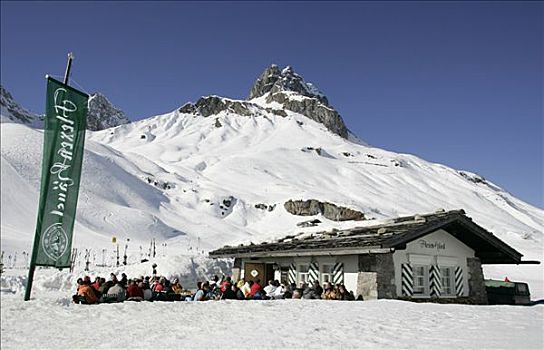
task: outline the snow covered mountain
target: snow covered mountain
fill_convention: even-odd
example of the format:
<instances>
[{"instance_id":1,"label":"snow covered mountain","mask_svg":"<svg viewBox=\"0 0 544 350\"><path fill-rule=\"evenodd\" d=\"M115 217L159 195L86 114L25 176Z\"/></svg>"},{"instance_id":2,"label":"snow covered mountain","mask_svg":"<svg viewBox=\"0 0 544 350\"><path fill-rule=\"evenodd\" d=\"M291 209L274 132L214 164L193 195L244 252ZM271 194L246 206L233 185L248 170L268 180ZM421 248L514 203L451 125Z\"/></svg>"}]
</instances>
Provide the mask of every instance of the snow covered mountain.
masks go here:
<instances>
[{"instance_id":1,"label":"snow covered mountain","mask_svg":"<svg viewBox=\"0 0 544 350\"><path fill-rule=\"evenodd\" d=\"M1 118L2 123L7 122L12 122L23 123L35 127L39 127L43 125L43 117L33 113L25 109L18 104L9 92L0 84L0 111Z\"/></svg>"},{"instance_id":2,"label":"snow covered mountain","mask_svg":"<svg viewBox=\"0 0 544 350\"><path fill-rule=\"evenodd\" d=\"M115 106L101 93L98 92L90 95L89 110L87 121L87 129L94 131L102 130L113 127L129 123L130 121L124 112Z\"/></svg>"},{"instance_id":3,"label":"snow covered mountain","mask_svg":"<svg viewBox=\"0 0 544 350\"><path fill-rule=\"evenodd\" d=\"M428 162L412 155L395 153L369 146L351 134L324 94L289 67L282 70L272 65L255 82L247 100L237 100L214 96L203 97L169 113L95 132L89 132L86 144L74 246L111 249L111 237L116 236L122 241L130 239L129 251L137 257L140 246L147 247L152 236L161 244L167 243L170 254L187 254L189 248L207 250L227 244L262 241L301 231L313 231L367 225L389 217L463 208L470 217L524 254L526 259L542 260L543 246L544 211L525 203L479 175ZM2 249L8 251L29 250L32 244L39 191L43 131L18 123L6 123L2 108L1 189ZM536 266L487 266L486 273L492 277L528 280L536 297L544 295L542 265ZM332 214L308 209L313 206L332 208ZM304 223L318 218L320 223ZM99 116L109 115L107 110Z\"/></svg>"},{"instance_id":4,"label":"snow covered mountain","mask_svg":"<svg viewBox=\"0 0 544 350\"><path fill-rule=\"evenodd\" d=\"M130 121L124 112L115 106L101 93L95 93L90 95L89 110L87 121L87 130L97 131L129 123ZM19 105L8 91L4 87L0 85L0 103L2 122L13 122L25 124L31 127L38 128L43 128L43 115L38 115L28 111Z\"/></svg>"}]
</instances>

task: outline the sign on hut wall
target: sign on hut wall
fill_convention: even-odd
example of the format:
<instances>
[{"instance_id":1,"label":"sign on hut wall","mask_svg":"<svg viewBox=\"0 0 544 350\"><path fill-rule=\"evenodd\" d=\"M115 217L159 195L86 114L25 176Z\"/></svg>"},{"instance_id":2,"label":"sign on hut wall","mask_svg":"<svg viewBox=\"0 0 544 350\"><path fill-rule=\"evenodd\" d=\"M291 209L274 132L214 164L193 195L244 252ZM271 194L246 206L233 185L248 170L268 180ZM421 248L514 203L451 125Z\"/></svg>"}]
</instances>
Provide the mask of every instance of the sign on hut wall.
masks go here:
<instances>
[{"instance_id":1,"label":"sign on hut wall","mask_svg":"<svg viewBox=\"0 0 544 350\"><path fill-rule=\"evenodd\" d=\"M420 239L418 242L420 248L425 249L441 250L445 250L446 248L446 243L437 240L435 241L428 241L424 239Z\"/></svg>"},{"instance_id":2,"label":"sign on hut wall","mask_svg":"<svg viewBox=\"0 0 544 350\"><path fill-rule=\"evenodd\" d=\"M405 250L401 251L404 253L411 253L435 256L474 256L474 251L472 249L444 230L441 229L408 243Z\"/></svg>"}]
</instances>

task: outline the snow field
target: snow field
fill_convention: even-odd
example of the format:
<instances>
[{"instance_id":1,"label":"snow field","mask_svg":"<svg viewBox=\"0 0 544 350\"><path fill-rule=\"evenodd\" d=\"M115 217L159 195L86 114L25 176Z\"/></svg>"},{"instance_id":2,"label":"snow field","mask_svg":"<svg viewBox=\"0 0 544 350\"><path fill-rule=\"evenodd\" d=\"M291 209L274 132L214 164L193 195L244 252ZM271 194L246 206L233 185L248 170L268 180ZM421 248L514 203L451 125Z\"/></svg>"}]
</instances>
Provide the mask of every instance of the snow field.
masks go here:
<instances>
[{"instance_id":1,"label":"snow field","mask_svg":"<svg viewBox=\"0 0 544 350\"><path fill-rule=\"evenodd\" d=\"M53 292L38 294L29 302L24 302L19 295L1 295L2 334L1 343L2 349L36 349L53 348L57 349L104 348L156 348L205 349L226 346L238 348L287 349L313 348L370 349L412 348L425 349L543 349L543 305L529 307L420 304L389 300L354 302L306 300L190 302L127 302L119 304L79 305L71 303L69 296Z\"/></svg>"}]
</instances>

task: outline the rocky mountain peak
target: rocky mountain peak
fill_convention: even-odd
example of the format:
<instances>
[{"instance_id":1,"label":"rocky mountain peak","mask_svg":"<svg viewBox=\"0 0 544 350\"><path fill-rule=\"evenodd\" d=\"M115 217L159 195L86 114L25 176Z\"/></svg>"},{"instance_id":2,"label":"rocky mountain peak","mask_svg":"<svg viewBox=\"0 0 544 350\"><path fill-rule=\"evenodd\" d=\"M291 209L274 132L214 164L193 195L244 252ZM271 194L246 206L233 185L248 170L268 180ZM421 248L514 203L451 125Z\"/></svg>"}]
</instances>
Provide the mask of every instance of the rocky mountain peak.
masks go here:
<instances>
[{"instance_id":1,"label":"rocky mountain peak","mask_svg":"<svg viewBox=\"0 0 544 350\"><path fill-rule=\"evenodd\" d=\"M286 111L291 111L305 116L324 125L330 131L344 138L348 138L348 130L341 117L335 109L329 105L327 98L312 84L307 82L289 66L281 70L278 66L273 64L267 68L256 81L250 91L249 100L233 100L215 96L202 97L195 103L188 103L179 108L179 112L207 117L224 112L237 114L243 116L261 115L268 113L287 117ZM263 96L264 101L258 101L252 100ZM279 109L275 104L281 104Z\"/></svg>"},{"instance_id":2,"label":"rocky mountain peak","mask_svg":"<svg viewBox=\"0 0 544 350\"><path fill-rule=\"evenodd\" d=\"M324 105L329 106L327 97L320 92L314 84L304 81L303 77L296 73L291 66L286 66L284 69L280 70L278 66L273 64L264 71L251 88L249 99L260 97L267 93L288 92L294 92L304 96L317 99Z\"/></svg>"},{"instance_id":3,"label":"rocky mountain peak","mask_svg":"<svg viewBox=\"0 0 544 350\"><path fill-rule=\"evenodd\" d=\"M348 130L338 112L330 105L326 96L313 84L305 81L303 77L296 73L292 66L287 66L281 70L277 65L271 64L260 76L252 86L249 97L250 100L259 97L266 96L265 102L269 103L274 102L281 104L283 108L303 115L322 124L330 131L344 138L348 138Z\"/></svg>"},{"instance_id":4,"label":"rocky mountain peak","mask_svg":"<svg viewBox=\"0 0 544 350\"><path fill-rule=\"evenodd\" d=\"M97 93L92 94L89 103L89 109L87 119L87 129L95 131L101 130L129 123L130 121L124 112L115 106L101 93L97 92Z\"/></svg>"},{"instance_id":5,"label":"rocky mountain peak","mask_svg":"<svg viewBox=\"0 0 544 350\"><path fill-rule=\"evenodd\" d=\"M278 80L281 74L281 72L278 66L273 64L266 69L259 77L255 82L250 90L249 99L260 97L269 92L274 86L274 85Z\"/></svg>"},{"instance_id":6,"label":"rocky mountain peak","mask_svg":"<svg viewBox=\"0 0 544 350\"><path fill-rule=\"evenodd\" d=\"M19 105L15 100L7 89L0 85L0 103L1 115L8 118L9 120L20 123L29 124L39 123L44 118L36 114L30 112Z\"/></svg>"}]
</instances>

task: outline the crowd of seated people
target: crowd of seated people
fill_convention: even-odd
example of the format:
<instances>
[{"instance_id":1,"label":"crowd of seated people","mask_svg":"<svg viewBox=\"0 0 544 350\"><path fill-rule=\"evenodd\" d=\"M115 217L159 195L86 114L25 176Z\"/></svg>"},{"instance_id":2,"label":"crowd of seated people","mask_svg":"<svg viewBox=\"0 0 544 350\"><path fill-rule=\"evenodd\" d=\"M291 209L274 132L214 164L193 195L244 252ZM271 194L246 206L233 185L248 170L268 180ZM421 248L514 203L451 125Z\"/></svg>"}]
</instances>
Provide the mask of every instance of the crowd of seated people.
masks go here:
<instances>
[{"instance_id":1,"label":"crowd of seated people","mask_svg":"<svg viewBox=\"0 0 544 350\"><path fill-rule=\"evenodd\" d=\"M324 288L320 285L319 281L315 281L311 284L301 283L298 288L294 283L287 285L282 284L277 280L269 280L267 285L263 287L259 279L246 281L242 279L235 283L227 276L220 280L216 275L212 281L201 282L197 282L197 291L191 296L186 298L187 301L224 300L224 299L249 300L292 299L314 299L337 300L356 300L353 292L348 292L344 284L339 284L335 286L331 283L326 282ZM362 300L361 296L357 300Z\"/></svg>"},{"instance_id":2,"label":"crowd of seated people","mask_svg":"<svg viewBox=\"0 0 544 350\"><path fill-rule=\"evenodd\" d=\"M104 277L98 277L92 282L90 277L86 276L77 280L77 289L76 294L72 296L75 303L89 304L121 302L126 301L168 301L183 300L185 294L191 293L183 288L177 279L169 280L162 276L141 276L140 278L128 279L126 274L122 273L120 280L113 272L107 281Z\"/></svg>"},{"instance_id":3,"label":"crowd of seated people","mask_svg":"<svg viewBox=\"0 0 544 350\"><path fill-rule=\"evenodd\" d=\"M97 276L93 283L88 275L77 280L77 292L73 297L73 302L84 304L109 303L129 301L178 301L237 300L302 299L349 300L356 300L352 292L348 292L343 284L334 285L328 282L322 287L317 280L310 284L302 283L297 287L294 283L285 285L276 280L269 280L267 285L263 287L259 279L246 281L242 279L234 283L229 275L220 279L216 275L211 281L197 282L196 291L192 292L183 288L177 279L169 280L163 276L144 277L128 279L126 274L121 274L121 280L112 272L108 280ZM362 300L360 296L357 300Z\"/></svg>"}]
</instances>

